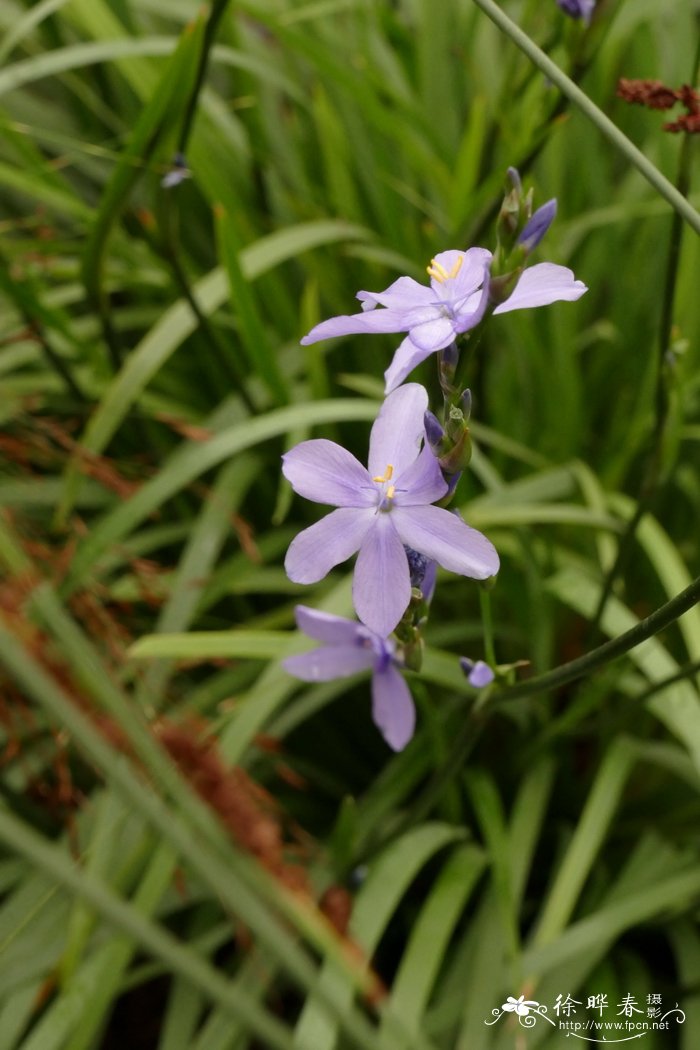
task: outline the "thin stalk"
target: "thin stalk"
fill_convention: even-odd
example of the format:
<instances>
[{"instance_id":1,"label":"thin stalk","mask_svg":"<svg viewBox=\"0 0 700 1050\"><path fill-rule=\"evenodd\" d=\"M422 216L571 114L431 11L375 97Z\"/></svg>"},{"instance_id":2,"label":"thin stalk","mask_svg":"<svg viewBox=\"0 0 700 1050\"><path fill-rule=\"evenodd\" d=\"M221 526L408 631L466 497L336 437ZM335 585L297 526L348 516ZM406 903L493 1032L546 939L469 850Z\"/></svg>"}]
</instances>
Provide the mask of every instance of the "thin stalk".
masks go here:
<instances>
[{"instance_id":1,"label":"thin stalk","mask_svg":"<svg viewBox=\"0 0 700 1050\"><path fill-rule=\"evenodd\" d=\"M700 601L700 576L683 591L632 628L581 657L560 666L548 672L491 694L487 706L473 706L454 739L451 750L407 816L406 824L419 822L428 815L446 788L463 767L487 723L489 716L514 700L537 694L546 693L592 673L631 650L644 641L662 631ZM684 677L690 673L687 667L678 677ZM675 677L662 684L669 684Z\"/></svg>"},{"instance_id":2,"label":"thin stalk","mask_svg":"<svg viewBox=\"0 0 700 1050\"><path fill-rule=\"evenodd\" d=\"M494 22L503 33L511 39L544 74L584 115L668 202L696 232L700 235L700 215L679 191L645 156L581 89L503 12L493 0L472 0Z\"/></svg>"},{"instance_id":3,"label":"thin stalk","mask_svg":"<svg viewBox=\"0 0 700 1050\"><path fill-rule=\"evenodd\" d=\"M201 309L193 292L185 269L180 257L176 225L175 195L169 193L164 195L163 205L160 211L160 230L163 238L154 247L158 250L169 267L182 296L187 302L197 320L200 330L208 343L213 355L213 364L218 367L212 368L207 358L203 358L207 372L207 377L213 394L218 398L221 393L221 383L227 381L232 383L252 417L257 414L257 410L246 388L245 381L245 370L235 356L231 348L225 345L215 327L209 318Z\"/></svg>"},{"instance_id":4,"label":"thin stalk","mask_svg":"<svg viewBox=\"0 0 700 1050\"><path fill-rule=\"evenodd\" d=\"M211 51L220 22L230 1L228 0L214 0L209 17L206 24L195 80L180 131L178 142L178 152L185 155L196 112L199 98L207 71Z\"/></svg>"},{"instance_id":5,"label":"thin stalk","mask_svg":"<svg viewBox=\"0 0 700 1050\"><path fill-rule=\"evenodd\" d=\"M672 685L689 678L693 678L700 670L700 661L696 661L683 666L674 674L654 683L635 698L636 702L639 704L643 703Z\"/></svg>"},{"instance_id":6,"label":"thin stalk","mask_svg":"<svg viewBox=\"0 0 700 1050\"><path fill-rule=\"evenodd\" d=\"M54 350L47 335L45 326L39 318L34 307L34 295L30 288L25 287L25 281L13 279L10 272L10 260L5 256L4 252L0 252L0 285L11 299L17 311L38 343L47 362L63 382L69 394L82 405L86 405L89 400L73 376L69 367L61 355Z\"/></svg>"},{"instance_id":7,"label":"thin stalk","mask_svg":"<svg viewBox=\"0 0 700 1050\"><path fill-rule=\"evenodd\" d=\"M489 707L493 707L531 695L549 692L595 671L628 652L649 638L659 633L678 619L691 608L700 602L700 577L697 577L688 587L626 632L585 654L550 671L493 694Z\"/></svg>"},{"instance_id":8,"label":"thin stalk","mask_svg":"<svg viewBox=\"0 0 700 1050\"><path fill-rule=\"evenodd\" d=\"M176 244L169 243L164 246L164 254L182 294L196 318L200 329L214 353L215 360L231 383L252 416L257 415L257 410L246 388L244 372L233 356L230 347L225 346L212 322L202 311L193 293L186 273L177 252ZM217 397L222 393L219 384L215 382L214 391ZM213 382L213 375L208 378Z\"/></svg>"},{"instance_id":9,"label":"thin stalk","mask_svg":"<svg viewBox=\"0 0 700 1050\"><path fill-rule=\"evenodd\" d=\"M598 628L617 579L625 568L639 524L652 505L662 479L664 443L670 408L668 392L667 359L671 343L674 306L684 227L681 215L676 210L672 217L660 320L654 407L655 416L642 481L638 491L636 508L618 542L616 557L605 578L592 624L594 630ZM686 198L690 190L694 144L689 134L685 134L681 146L676 183L677 190ZM695 55L690 83L696 83L700 68L700 36Z\"/></svg>"},{"instance_id":10,"label":"thin stalk","mask_svg":"<svg viewBox=\"0 0 700 1050\"><path fill-rule=\"evenodd\" d=\"M479 590L480 603L483 632L484 648L486 661L493 669L496 665L496 660L491 602L491 592L482 586Z\"/></svg>"}]
</instances>

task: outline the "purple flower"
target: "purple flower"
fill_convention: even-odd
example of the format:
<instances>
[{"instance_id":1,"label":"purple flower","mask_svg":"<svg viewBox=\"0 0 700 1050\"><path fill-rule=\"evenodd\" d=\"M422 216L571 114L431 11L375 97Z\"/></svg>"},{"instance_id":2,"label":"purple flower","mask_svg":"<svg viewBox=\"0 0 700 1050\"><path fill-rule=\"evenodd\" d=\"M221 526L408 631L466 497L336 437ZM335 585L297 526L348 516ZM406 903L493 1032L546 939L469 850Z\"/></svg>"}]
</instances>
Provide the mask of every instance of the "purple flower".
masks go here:
<instances>
[{"instance_id":1,"label":"purple flower","mask_svg":"<svg viewBox=\"0 0 700 1050\"><path fill-rule=\"evenodd\" d=\"M587 25L590 21L595 7L596 0L556 0L560 9L575 19L582 19Z\"/></svg>"},{"instance_id":2,"label":"purple flower","mask_svg":"<svg viewBox=\"0 0 700 1050\"><path fill-rule=\"evenodd\" d=\"M177 186L186 179L191 178L191 172L188 168L186 158L182 153L178 152L174 156L170 170L165 174L161 180L161 187L168 189Z\"/></svg>"},{"instance_id":3,"label":"purple flower","mask_svg":"<svg viewBox=\"0 0 700 1050\"><path fill-rule=\"evenodd\" d=\"M493 682L495 675L493 670L485 661L479 660L475 662L465 657L461 657L459 662L462 670L466 676L470 684L475 688L483 688Z\"/></svg>"},{"instance_id":4,"label":"purple flower","mask_svg":"<svg viewBox=\"0 0 700 1050\"><path fill-rule=\"evenodd\" d=\"M372 669L372 708L373 718L389 746L396 751L402 750L413 736L415 721L415 709L409 689L397 668L401 666L395 654L396 648L393 640L384 638L357 622L297 605L295 612L298 627L310 637L325 644L315 650L285 659L281 664L291 675L310 682L327 681L352 675L363 670Z\"/></svg>"},{"instance_id":5,"label":"purple flower","mask_svg":"<svg viewBox=\"0 0 700 1050\"><path fill-rule=\"evenodd\" d=\"M486 249L472 248L465 252L452 250L438 254L427 269L431 285L425 286L407 276L401 277L381 293L360 292L356 296L362 303L362 313L335 317L317 325L301 341L304 345L323 339L348 334L408 332L385 373L386 393L393 391L414 368L432 353L448 347L457 336L475 327L483 318L489 302L489 268L493 255ZM510 297L494 309L494 313L548 304L558 300L577 300L587 289L582 282L575 280L571 269L545 262L532 267L524 272Z\"/></svg>"},{"instance_id":6,"label":"purple flower","mask_svg":"<svg viewBox=\"0 0 700 1050\"><path fill-rule=\"evenodd\" d=\"M384 638L396 627L411 600L410 566L404 545L458 574L482 580L497 574L500 562L493 546L485 537L445 509L430 505L444 496L448 488L437 461L427 444L421 449L428 396L423 386L408 384L388 395L373 426L370 438L369 469L365 469L356 458L336 443L323 439L306 440L283 456L283 472L297 493L305 498L339 508L299 534L291 543L284 565L292 581L309 585L323 579L331 569L359 551L353 582L353 601L360 621Z\"/></svg>"}]
</instances>

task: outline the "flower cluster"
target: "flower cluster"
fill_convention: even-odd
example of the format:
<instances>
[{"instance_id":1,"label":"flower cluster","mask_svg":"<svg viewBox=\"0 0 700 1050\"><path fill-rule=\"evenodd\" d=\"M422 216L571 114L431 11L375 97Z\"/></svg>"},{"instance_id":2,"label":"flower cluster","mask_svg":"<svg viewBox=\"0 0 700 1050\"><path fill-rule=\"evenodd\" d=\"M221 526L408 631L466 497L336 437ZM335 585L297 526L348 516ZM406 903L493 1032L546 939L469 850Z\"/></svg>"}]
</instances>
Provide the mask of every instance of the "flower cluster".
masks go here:
<instances>
[{"instance_id":1,"label":"flower cluster","mask_svg":"<svg viewBox=\"0 0 700 1050\"><path fill-rule=\"evenodd\" d=\"M364 333L407 333L385 374L386 396L371 430L367 468L342 446L324 438L303 441L283 456L283 473L298 495L335 509L295 537L286 554L285 569L292 582L316 584L335 567L357 553L351 596L360 623L299 606L296 611L298 627L322 646L284 661L284 668L305 681L323 681L371 670L373 717L390 747L399 750L412 738L415 721L413 702L401 670L419 670L422 651L422 632L435 583L436 566L479 581L489 581L499 570L499 557L491 542L447 507L471 454L468 427L471 398L459 369L459 342L490 316L579 298L588 289L568 268L547 262L526 268L527 257L542 240L557 212L554 199L532 213L532 193L524 195L518 171L509 169L510 186L499 215L496 253L480 247L438 253L427 268L429 285L404 275L382 292L359 291L362 312L322 321L301 340L306 344L330 337ZM438 354L440 384L445 402L442 422L429 409L428 391L416 383L403 384L409 373L432 353ZM487 689L496 675L486 662L462 659L461 666L472 688Z\"/></svg>"}]
</instances>

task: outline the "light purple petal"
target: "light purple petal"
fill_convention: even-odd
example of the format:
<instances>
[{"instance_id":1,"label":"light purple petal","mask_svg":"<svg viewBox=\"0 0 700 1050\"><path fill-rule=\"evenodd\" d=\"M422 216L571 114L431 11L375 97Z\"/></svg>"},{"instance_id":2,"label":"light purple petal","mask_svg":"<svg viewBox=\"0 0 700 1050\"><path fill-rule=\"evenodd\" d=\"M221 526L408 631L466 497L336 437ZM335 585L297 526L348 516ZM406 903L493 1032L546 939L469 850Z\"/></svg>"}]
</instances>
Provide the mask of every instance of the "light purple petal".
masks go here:
<instances>
[{"instance_id":1,"label":"light purple petal","mask_svg":"<svg viewBox=\"0 0 700 1050\"><path fill-rule=\"evenodd\" d=\"M374 522L375 512L371 509L342 508L333 511L318 522L298 534L290 545L285 560L285 569L289 578L295 583L310 584L323 579L332 568L346 560L359 549L366 534Z\"/></svg>"},{"instance_id":2,"label":"light purple petal","mask_svg":"<svg viewBox=\"0 0 700 1050\"><path fill-rule=\"evenodd\" d=\"M325 339L345 335L361 333L394 333L408 330L404 324L404 312L385 309L367 311L351 315L342 315L322 322L316 326L305 336L301 340L302 345L307 345Z\"/></svg>"},{"instance_id":3,"label":"light purple petal","mask_svg":"<svg viewBox=\"0 0 700 1050\"><path fill-rule=\"evenodd\" d=\"M402 342L396 351L389 367L384 373L385 383L385 391L387 395L397 388L414 368L424 361L433 351L418 348L408 335Z\"/></svg>"},{"instance_id":4,"label":"light purple petal","mask_svg":"<svg viewBox=\"0 0 700 1050\"><path fill-rule=\"evenodd\" d=\"M446 290L451 301L463 299L479 289L486 276L492 257L491 252L482 248L474 247L464 252L453 250L440 253L435 257L435 261L442 265L448 273L453 270L460 256L464 259L455 279L442 283L436 282L434 288L443 290L442 299Z\"/></svg>"},{"instance_id":5,"label":"light purple petal","mask_svg":"<svg viewBox=\"0 0 700 1050\"><path fill-rule=\"evenodd\" d=\"M476 688L482 688L491 683L495 677L494 671L485 661L477 660L468 675L468 680L471 685Z\"/></svg>"},{"instance_id":6,"label":"light purple petal","mask_svg":"<svg viewBox=\"0 0 700 1050\"><path fill-rule=\"evenodd\" d=\"M430 506L418 507L397 507L390 512L397 532L404 543L436 561L447 570L476 579L485 579L496 574L499 568L498 554L489 540L478 531L469 527L456 515L442 508Z\"/></svg>"},{"instance_id":7,"label":"light purple petal","mask_svg":"<svg viewBox=\"0 0 700 1050\"><path fill-rule=\"evenodd\" d=\"M294 655L282 661L282 667L290 674L302 680L312 682L328 681L350 676L374 666L376 656L372 649L355 646L344 646L324 646L303 654Z\"/></svg>"},{"instance_id":8,"label":"light purple petal","mask_svg":"<svg viewBox=\"0 0 700 1050\"><path fill-rule=\"evenodd\" d=\"M307 499L321 503L341 507L366 507L376 505L376 490L367 471L352 454L336 443L325 439L313 439L298 444L283 456L282 472L297 493Z\"/></svg>"},{"instance_id":9,"label":"light purple petal","mask_svg":"<svg viewBox=\"0 0 700 1050\"><path fill-rule=\"evenodd\" d=\"M434 303L435 297L431 288L420 284L412 278L405 276L399 278L384 291L378 293L363 291L357 292L357 297L363 304L363 309L367 310L378 304L384 307L396 310L408 310L420 306L426 306Z\"/></svg>"},{"instance_id":10,"label":"light purple petal","mask_svg":"<svg viewBox=\"0 0 700 1050\"><path fill-rule=\"evenodd\" d=\"M456 333L461 334L475 327L482 319L489 304L489 282L487 278L482 289L468 297L464 302L455 304L456 315L455 326Z\"/></svg>"},{"instance_id":11,"label":"light purple petal","mask_svg":"<svg viewBox=\"0 0 700 1050\"><path fill-rule=\"evenodd\" d=\"M342 617L298 604L295 608L295 617L298 628L310 638L332 645L355 645L358 637L358 630L365 630L357 621Z\"/></svg>"},{"instance_id":12,"label":"light purple petal","mask_svg":"<svg viewBox=\"0 0 700 1050\"><path fill-rule=\"evenodd\" d=\"M444 316L410 325L410 337L413 343L420 349L429 353L444 348L454 339L456 329L454 321L447 317Z\"/></svg>"},{"instance_id":13,"label":"light purple petal","mask_svg":"<svg viewBox=\"0 0 700 1050\"><path fill-rule=\"evenodd\" d=\"M556 301L576 301L587 291L587 287L581 280L576 280L572 271L565 267L550 263L541 263L525 270L511 295L506 301L495 308L494 315L524 308L547 305Z\"/></svg>"},{"instance_id":14,"label":"light purple petal","mask_svg":"<svg viewBox=\"0 0 700 1050\"><path fill-rule=\"evenodd\" d=\"M383 671L375 671L372 680L372 709L373 719L389 746L396 751L402 750L412 738L415 727L415 707L408 687L402 676L393 664L389 663Z\"/></svg>"},{"instance_id":15,"label":"light purple petal","mask_svg":"<svg viewBox=\"0 0 700 1050\"><path fill-rule=\"evenodd\" d=\"M369 456L369 476L383 476L388 464L393 466L394 476L398 476L417 458L424 435L424 413L428 406L428 394L422 386L412 383L398 388L387 397L371 430Z\"/></svg>"},{"instance_id":16,"label":"light purple petal","mask_svg":"<svg viewBox=\"0 0 700 1050\"><path fill-rule=\"evenodd\" d=\"M448 486L443 477L438 461L429 446L425 445L417 459L404 471L396 477L396 483L395 506L409 506L430 504L438 500L447 493Z\"/></svg>"},{"instance_id":17,"label":"light purple petal","mask_svg":"<svg viewBox=\"0 0 700 1050\"><path fill-rule=\"evenodd\" d=\"M393 631L407 607L411 596L410 575L407 557L402 543L391 521L397 510L384 513L379 511L374 520L374 524L363 540L356 564L353 582L353 601L358 616L366 626L384 638Z\"/></svg>"}]
</instances>

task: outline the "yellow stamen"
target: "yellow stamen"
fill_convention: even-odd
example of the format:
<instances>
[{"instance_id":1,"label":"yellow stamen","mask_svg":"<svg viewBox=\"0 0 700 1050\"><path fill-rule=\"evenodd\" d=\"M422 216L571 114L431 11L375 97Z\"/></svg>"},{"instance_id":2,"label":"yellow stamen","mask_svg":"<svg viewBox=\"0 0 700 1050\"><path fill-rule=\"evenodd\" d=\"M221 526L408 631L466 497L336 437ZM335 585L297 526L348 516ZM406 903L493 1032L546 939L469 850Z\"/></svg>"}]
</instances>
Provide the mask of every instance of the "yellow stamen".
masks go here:
<instances>
[{"instance_id":1,"label":"yellow stamen","mask_svg":"<svg viewBox=\"0 0 700 1050\"><path fill-rule=\"evenodd\" d=\"M439 283L444 283L445 280L454 279L458 274L463 264L464 256L460 255L449 273L442 264L433 259L427 270L428 275Z\"/></svg>"},{"instance_id":2,"label":"yellow stamen","mask_svg":"<svg viewBox=\"0 0 700 1050\"><path fill-rule=\"evenodd\" d=\"M430 265L427 270L428 275L440 283L449 278L450 274L445 269L443 265L432 258Z\"/></svg>"},{"instance_id":3,"label":"yellow stamen","mask_svg":"<svg viewBox=\"0 0 700 1050\"><path fill-rule=\"evenodd\" d=\"M460 255L458 259L449 273L449 277L453 279L457 276L462 266L464 260L464 256Z\"/></svg>"},{"instance_id":4,"label":"yellow stamen","mask_svg":"<svg viewBox=\"0 0 700 1050\"><path fill-rule=\"evenodd\" d=\"M394 485L391 485L388 489L386 493L386 498L390 500L393 499L396 490Z\"/></svg>"},{"instance_id":5,"label":"yellow stamen","mask_svg":"<svg viewBox=\"0 0 700 1050\"><path fill-rule=\"evenodd\" d=\"M393 474L393 465L388 464L384 475L375 476L371 479L375 482L382 483L390 480Z\"/></svg>"}]
</instances>

